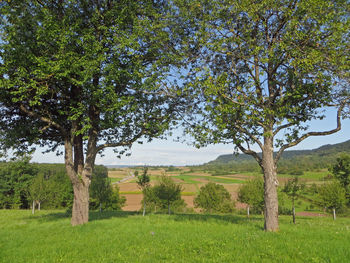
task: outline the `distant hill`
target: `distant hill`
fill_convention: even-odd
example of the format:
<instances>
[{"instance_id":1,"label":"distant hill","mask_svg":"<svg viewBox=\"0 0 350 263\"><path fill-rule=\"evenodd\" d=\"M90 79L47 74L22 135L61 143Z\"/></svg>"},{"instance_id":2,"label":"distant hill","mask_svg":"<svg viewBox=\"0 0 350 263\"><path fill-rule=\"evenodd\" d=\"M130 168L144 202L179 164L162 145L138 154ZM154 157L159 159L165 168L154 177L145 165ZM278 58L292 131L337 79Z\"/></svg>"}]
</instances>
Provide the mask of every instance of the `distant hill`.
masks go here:
<instances>
[{"instance_id":1,"label":"distant hill","mask_svg":"<svg viewBox=\"0 0 350 263\"><path fill-rule=\"evenodd\" d=\"M279 163L279 167L288 166L292 166L303 169L307 168L314 169L321 168L325 168L332 164L341 153L350 153L350 140L341 143L335 144L331 145L331 144L324 145L316 149L310 150L293 150L285 151L282 156ZM246 166L249 164L256 165L255 160L250 155L242 154L235 155L233 154L227 154L225 155L221 155L216 159L205 164L210 166L217 165L229 165L234 167L237 166Z\"/></svg>"}]
</instances>

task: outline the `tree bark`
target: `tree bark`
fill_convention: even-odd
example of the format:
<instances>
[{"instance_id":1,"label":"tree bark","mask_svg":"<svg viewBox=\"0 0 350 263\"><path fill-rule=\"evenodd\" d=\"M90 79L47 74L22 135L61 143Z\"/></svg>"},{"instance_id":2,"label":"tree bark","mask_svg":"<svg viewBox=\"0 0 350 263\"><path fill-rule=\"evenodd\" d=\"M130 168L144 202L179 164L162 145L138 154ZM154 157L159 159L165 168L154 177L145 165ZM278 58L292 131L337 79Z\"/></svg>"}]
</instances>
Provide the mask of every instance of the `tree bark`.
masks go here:
<instances>
[{"instance_id":1,"label":"tree bark","mask_svg":"<svg viewBox=\"0 0 350 263\"><path fill-rule=\"evenodd\" d=\"M170 202L168 200L168 214L170 215L171 214L170 207Z\"/></svg>"},{"instance_id":2,"label":"tree bark","mask_svg":"<svg viewBox=\"0 0 350 263\"><path fill-rule=\"evenodd\" d=\"M35 212L35 202L33 199L32 206L32 214L36 213Z\"/></svg>"},{"instance_id":3,"label":"tree bark","mask_svg":"<svg viewBox=\"0 0 350 263\"><path fill-rule=\"evenodd\" d=\"M74 193L74 197L72 211L72 215L71 222L72 226L83 224L88 222L89 212L89 189L93 167L94 157L92 154L90 154L89 158L89 162L85 162L84 169L81 164L84 157L83 155L79 153L81 145L79 144L74 145L74 150L75 152L73 160L73 142L70 138L66 138L65 143L65 164L67 173L72 183ZM90 153L94 150L90 149Z\"/></svg>"},{"instance_id":4,"label":"tree bark","mask_svg":"<svg viewBox=\"0 0 350 263\"><path fill-rule=\"evenodd\" d=\"M296 221L295 208L293 204L292 212L293 216L293 222L295 225Z\"/></svg>"},{"instance_id":5,"label":"tree bark","mask_svg":"<svg viewBox=\"0 0 350 263\"><path fill-rule=\"evenodd\" d=\"M40 211L41 207L41 203L42 202L38 201L38 211Z\"/></svg>"},{"instance_id":6,"label":"tree bark","mask_svg":"<svg viewBox=\"0 0 350 263\"><path fill-rule=\"evenodd\" d=\"M89 211L89 187L82 182L79 182L74 184L73 183L74 197L72 212L72 216L71 221L72 226L88 223Z\"/></svg>"},{"instance_id":7,"label":"tree bark","mask_svg":"<svg viewBox=\"0 0 350 263\"><path fill-rule=\"evenodd\" d=\"M268 136L264 137L264 147L262 153L262 167L264 175L264 204L265 202L264 214L265 222L264 227L265 231L269 231L274 232L279 230L278 217L278 204L277 187L278 185L276 167L274 160L273 151L273 138Z\"/></svg>"},{"instance_id":8,"label":"tree bark","mask_svg":"<svg viewBox=\"0 0 350 263\"><path fill-rule=\"evenodd\" d=\"M146 208L146 202L144 199L143 210L143 216L145 216Z\"/></svg>"},{"instance_id":9,"label":"tree bark","mask_svg":"<svg viewBox=\"0 0 350 263\"><path fill-rule=\"evenodd\" d=\"M336 211L334 207L333 210L333 219L336 220Z\"/></svg>"},{"instance_id":10,"label":"tree bark","mask_svg":"<svg viewBox=\"0 0 350 263\"><path fill-rule=\"evenodd\" d=\"M248 204L247 209L247 217L250 218L250 206Z\"/></svg>"}]
</instances>

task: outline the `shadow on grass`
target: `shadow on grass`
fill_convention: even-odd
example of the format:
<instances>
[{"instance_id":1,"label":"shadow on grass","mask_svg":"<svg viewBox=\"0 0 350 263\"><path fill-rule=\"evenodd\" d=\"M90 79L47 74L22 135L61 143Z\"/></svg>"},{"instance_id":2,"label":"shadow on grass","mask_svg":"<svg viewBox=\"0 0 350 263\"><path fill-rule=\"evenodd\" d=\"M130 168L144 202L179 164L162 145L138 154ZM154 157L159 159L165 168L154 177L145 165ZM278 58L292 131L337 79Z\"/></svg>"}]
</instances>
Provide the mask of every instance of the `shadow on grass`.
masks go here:
<instances>
[{"instance_id":1,"label":"shadow on grass","mask_svg":"<svg viewBox=\"0 0 350 263\"><path fill-rule=\"evenodd\" d=\"M212 222L223 222L229 224L245 224L253 225L259 229L264 229L263 226L263 219L260 217L251 216L250 218L245 217L245 216L226 214L221 215L219 214L174 214L173 217L175 221L191 221Z\"/></svg>"},{"instance_id":2,"label":"shadow on grass","mask_svg":"<svg viewBox=\"0 0 350 263\"><path fill-rule=\"evenodd\" d=\"M101 211L103 212L95 211L90 211L89 214L89 221L101 220L113 218L125 218L130 216L139 215L140 213L136 211Z\"/></svg>"},{"instance_id":3,"label":"shadow on grass","mask_svg":"<svg viewBox=\"0 0 350 263\"><path fill-rule=\"evenodd\" d=\"M124 218L135 215L139 214L138 212L120 211L101 211L103 212L95 211L89 211L89 221L101 220L113 218ZM38 213L25 218L28 219L33 220L37 220L41 222L49 222L56 221L64 219L70 219L72 215L72 211L63 211L57 212L59 211L55 212L48 213L42 214Z\"/></svg>"}]
</instances>

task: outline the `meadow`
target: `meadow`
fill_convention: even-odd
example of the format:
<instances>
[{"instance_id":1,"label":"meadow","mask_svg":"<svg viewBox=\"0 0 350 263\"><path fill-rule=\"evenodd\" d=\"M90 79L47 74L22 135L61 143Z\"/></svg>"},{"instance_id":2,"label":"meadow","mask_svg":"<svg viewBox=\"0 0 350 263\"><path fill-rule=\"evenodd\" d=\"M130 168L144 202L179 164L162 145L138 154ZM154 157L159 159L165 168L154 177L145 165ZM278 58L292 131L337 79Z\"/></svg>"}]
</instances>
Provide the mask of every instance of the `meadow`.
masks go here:
<instances>
[{"instance_id":1,"label":"meadow","mask_svg":"<svg viewBox=\"0 0 350 263\"><path fill-rule=\"evenodd\" d=\"M314 217L299 217L296 225L292 225L290 217L280 216L280 231L276 233L267 233L263 231L263 217L255 216L248 220L245 216L234 215L174 214L176 215L151 214L144 217L134 212L91 212L89 224L74 227L70 226L70 215L62 211L41 211L34 215L27 210L0 210L0 262L118 262L298 262L346 262L350 257L350 218L338 218L335 222L329 217L318 218Z\"/></svg>"}]
</instances>

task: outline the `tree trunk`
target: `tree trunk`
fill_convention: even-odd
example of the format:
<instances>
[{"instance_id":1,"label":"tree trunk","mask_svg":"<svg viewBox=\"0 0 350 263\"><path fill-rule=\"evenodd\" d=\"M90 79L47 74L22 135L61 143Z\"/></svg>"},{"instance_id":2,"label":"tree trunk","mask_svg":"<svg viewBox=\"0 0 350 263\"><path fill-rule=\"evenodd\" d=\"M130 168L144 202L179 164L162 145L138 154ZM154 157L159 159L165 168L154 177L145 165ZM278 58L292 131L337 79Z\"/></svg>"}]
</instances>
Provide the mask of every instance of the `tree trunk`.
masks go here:
<instances>
[{"instance_id":1,"label":"tree trunk","mask_svg":"<svg viewBox=\"0 0 350 263\"><path fill-rule=\"evenodd\" d=\"M333 219L336 220L336 211L334 207L333 210Z\"/></svg>"},{"instance_id":2,"label":"tree trunk","mask_svg":"<svg viewBox=\"0 0 350 263\"><path fill-rule=\"evenodd\" d=\"M41 203L42 202L38 201L38 211L40 211L41 207Z\"/></svg>"},{"instance_id":3,"label":"tree trunk","mask_svg":"<svg viewBox=\"0 0 350 263\"><path fill-rule=\"evenodd\" d=\"M99 207L99 211L101 214L102 210L102 203L100 201Z\"/></svg>"},{"instance_id":4,"label":"tree trunk","mask_svg":"<svg viewBox=\"0 0 350 263\"><path fill-rule=\"evenodd\" d=\"M293 216L293 222L295 225L296 221L295 208L293 204L292 212Z\"/></svg>"},{"instance_id":5,"label":"tree trunk","mask_svg":"<svg viewBox=\"0 0 350 263\"><path fill-rule=\"evenodd\" d=\"M32 214L36 213L35 212L35 202L33 199L32 206Z\"/></svg>"},{"instance_id":6,"label":"tree trunk","mask_svg":"<svg viewBox=\"0 0 350 263\"><path fill-rule=\"evenodd\" d=\"M247 217L250 218L250 206L248 204L247 209Z\"/></svg>"},{"instance_id":7,"label":"tree trunk","mask_svg":"<svg viewBox=\"0 0 350 263\"><path fill-rule=\"evenodd\" d=\"M170 207L170 202L168 200L168 214L170 215L171 214Z\"/></svg>"},{"instance_id":8,"label":"tree trunk","mask_svg":"<svg viewBox=\"0 0 350 263\"><path fill-rule=\"evenodd\" d=\"M264 214L265 222L264 227L265 231L279 231L278 216L278 204L277 187L278 183L277 178L276 167L274 162L273 149L273 138L268 136L264 138L264 146L262 154L262 167L264 175L264 204L265 202Z\"/></svg>"},{"instance_id":9,"label":"tree trunk","mask_svg":"<svg viewBox=\"0 0 350 263\"><path fill-rule=\"evenodd\" d=\"M145 216L146 208L146 202L144 199L143 210L143 216Z\"/></svg>"},{"instance_id":10,"label":"tree trunk","mask_svg":"<svg viewBox=\"0 0 350 263\"><path fill-rule=\"evenodd\" d=\"M89 188L91 181L91 177L93 169L96 153L96 136L89 136L89 139L87 149L87 156L86 161L84 166L84 157L82 149L83 145L81 140L75 140L74 149L73 153L73 145L72 141L69 137L65 138L65 165L67 173L71 181L73 187L74 195L72 214L71 222L72 226L83 224L88 222L89 212Z\"/></svg>"},{"instance_id":11,"label":"tree trunk","mask_svg":"<svg viewBox=\"0 0 350 263\"><path fill-rule=\"evenodd\" d=\"M83 224L88 222L89 212L89 186L83 183L84 182L79 182L74 184L73 183L74 197L71 222L72 226Z\"/></svg>"}]
</instances>

